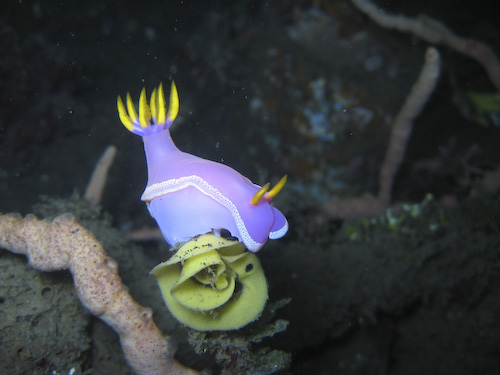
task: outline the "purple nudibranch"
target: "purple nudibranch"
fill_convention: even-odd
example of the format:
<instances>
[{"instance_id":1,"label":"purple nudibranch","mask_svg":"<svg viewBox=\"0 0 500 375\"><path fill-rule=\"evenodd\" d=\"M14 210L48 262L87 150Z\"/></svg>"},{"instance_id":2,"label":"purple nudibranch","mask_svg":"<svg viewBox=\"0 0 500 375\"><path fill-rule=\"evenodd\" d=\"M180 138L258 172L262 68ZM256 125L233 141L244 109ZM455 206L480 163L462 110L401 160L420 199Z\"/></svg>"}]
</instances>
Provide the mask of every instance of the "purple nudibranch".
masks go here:
<instances>
[{"instance_id":1,"label":"purple nudibranch","mask_svg":"<svg viewBox=\"0 0 500 375\"><path fill-rule=\"evenodd\" d=\"M232 236L236 237L252 252L259 251L268 239L276 239L285 235L288 229L288 224L284 215L272 205L272 200L286 184L286 175L269 191L269 183L262 187L254 184L247 178L228 166L180 151L173 142L169 129L177 115L179 108L179 101L176 86L172 81L168 112L166 109L166 103L162 84L152 92L149 106L146 97L145 89L142 90L139 101L139 115L136 111L130 96L127 92L126 107L119 96L117 102L120 119L127 129L143 138L148 170L148 184L141 198L145 201L151 214L155 219L166 241L171 245L189 240L195 236L209 232L219 233L223 229L228 230Z\"/></svg>"}]
</instances>

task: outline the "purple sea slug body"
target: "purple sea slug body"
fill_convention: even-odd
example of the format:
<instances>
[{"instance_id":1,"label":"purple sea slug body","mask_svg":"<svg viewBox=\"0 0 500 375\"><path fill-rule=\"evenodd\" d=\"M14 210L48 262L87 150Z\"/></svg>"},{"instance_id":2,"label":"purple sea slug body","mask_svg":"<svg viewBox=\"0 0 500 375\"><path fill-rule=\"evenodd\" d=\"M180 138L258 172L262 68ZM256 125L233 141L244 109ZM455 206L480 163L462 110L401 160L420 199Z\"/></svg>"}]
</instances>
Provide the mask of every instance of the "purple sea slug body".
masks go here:
<instances>
[{"instance_id":1,"label":"purple sea slug body","mask_svg":"<svg viewBox=\"0 0 500 375\"><path fill-rule=\"evenodd\" d=\"M132 132L143 137L148 169L148 181L147 186L141 198L148 206L150 213L155 219L167 242L172 245L179 242L185 242L195 236L212 231L219 234L224 228L240 240L251 252L257 252L269 238L274 239L282 237L288 231L288 223L283 214L272 205L272 200L285 185L286 175L269 191L269 183L263 187L253 184L250 180L226 165L208 160L180 151L173 142L168 129L178 114L179 103L176 85L172 82L169 108L167 113L162 84L153 90L149 106L146 97L145 88L141 91L138 116L130 96L127 94L126 104L118 97L118 110L121 122Z\"/></svg>"}]
</instances>

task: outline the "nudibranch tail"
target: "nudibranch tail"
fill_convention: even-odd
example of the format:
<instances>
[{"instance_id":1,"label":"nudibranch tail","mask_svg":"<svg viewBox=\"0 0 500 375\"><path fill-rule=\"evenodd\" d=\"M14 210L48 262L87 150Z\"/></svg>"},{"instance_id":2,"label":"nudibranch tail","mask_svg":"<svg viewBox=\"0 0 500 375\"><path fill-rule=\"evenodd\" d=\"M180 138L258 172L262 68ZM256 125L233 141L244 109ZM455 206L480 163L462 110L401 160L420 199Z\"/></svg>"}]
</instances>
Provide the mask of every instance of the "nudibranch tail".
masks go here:
<instances>
[{"instance_id":1,"label":"nudibranch tail","mask_svg":"<svg viewBox=\"0 0 500 375\"><path fill-rule=\"evenodd\" d=\"M169 128L177 116L179 109L179 99L177 89L174 82L172 81L170 98L168 112L166 110L166 102L162 82L158 87L153 89L150 101L148 105L145 87L141 92L139 100L139 115L137 113L131 97L127 92L126 101L126 107L119 95L117 99L117 106L120 120L128 130L138 135L145 136L155 132L164 130Z\"/></svg>"}]
</instances>

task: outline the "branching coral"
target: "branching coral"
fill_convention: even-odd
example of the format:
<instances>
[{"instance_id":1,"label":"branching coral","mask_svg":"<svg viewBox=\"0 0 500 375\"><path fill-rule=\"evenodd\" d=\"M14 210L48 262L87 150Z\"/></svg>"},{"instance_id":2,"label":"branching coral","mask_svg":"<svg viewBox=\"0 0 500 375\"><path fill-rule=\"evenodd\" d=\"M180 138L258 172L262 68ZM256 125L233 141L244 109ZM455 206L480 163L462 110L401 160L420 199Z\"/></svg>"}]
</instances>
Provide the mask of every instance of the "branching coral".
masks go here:
<instances>
[{"instance_id":1,"label":"branching coral","mask_svg":"<svg viewBox=\"0 0 500 375\"><path fill-rule=\"evenodd\" d=\"M412 130L414 120L418 115L431 95L435 87L439 77L440 67L440 56L437 50L433 48L429 48L426 53L424 65L418 78L397 117L392 128L389 146L379 174L379 191L376 198L369 196L356 198L349 200L341 200L334 197L324 206L324 210L329 217L351 217L368 216L370 217L379 215L389 206L391 193L394 177L403 159L406 146Z\"/></svg>"},{"instance_id":2,"label":"branching coral","mask_svg":"<svg viewBox=\"0 0 500 375\"><path fill-rule=\"evenodd\" d=\"M173 358L174 350L167 337L162 334L152 319L152 311L137 304L126 290L119 277L116 262L107 256L102 246L92 233L80 224L69 214L60 215L51 222L39 220L31 214L24 218L14 214L0 215L0 246L14 253L27 255L30 266L42 271L51 271L69 269L72 274L77 293L83 305L117 332L128 364L139 374L167 374L171 375L196 374L197 372L183 366Z\"/></svg>"}]
</instances>

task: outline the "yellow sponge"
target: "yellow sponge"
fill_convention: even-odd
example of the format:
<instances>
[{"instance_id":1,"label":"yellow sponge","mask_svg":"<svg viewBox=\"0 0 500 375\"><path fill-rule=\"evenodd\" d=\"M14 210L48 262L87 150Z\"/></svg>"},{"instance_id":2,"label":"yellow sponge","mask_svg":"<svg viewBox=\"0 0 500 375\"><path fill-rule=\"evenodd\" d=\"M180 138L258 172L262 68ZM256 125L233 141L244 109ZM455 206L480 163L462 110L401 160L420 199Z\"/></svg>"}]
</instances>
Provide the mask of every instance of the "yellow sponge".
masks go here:
<instances>
[{"instance_id":1,"label":"yellow sponge","mask_svg":"<svg viewBox=\"0 0 500 375\"><path fill-rule=\"evenodd\" d=\"M252 253L247 251L242 243L225 239L212 234L206 234L194 238L183 245L169 260L158 265L151 272L156 278L167 306L174 317L184 324L198 331L231 330L240 328L260 317L268 297L267 284L263 270L257 257Z\"/></svg>"}]
</instances>

